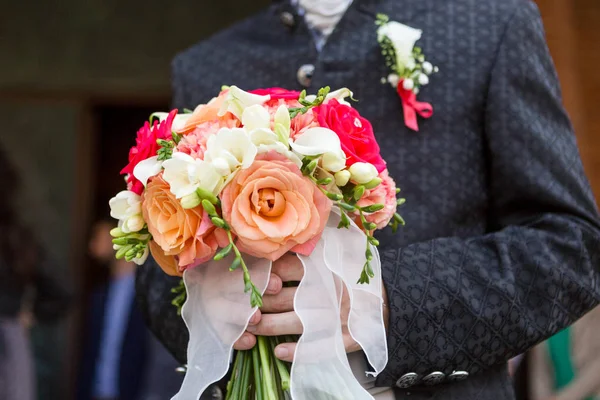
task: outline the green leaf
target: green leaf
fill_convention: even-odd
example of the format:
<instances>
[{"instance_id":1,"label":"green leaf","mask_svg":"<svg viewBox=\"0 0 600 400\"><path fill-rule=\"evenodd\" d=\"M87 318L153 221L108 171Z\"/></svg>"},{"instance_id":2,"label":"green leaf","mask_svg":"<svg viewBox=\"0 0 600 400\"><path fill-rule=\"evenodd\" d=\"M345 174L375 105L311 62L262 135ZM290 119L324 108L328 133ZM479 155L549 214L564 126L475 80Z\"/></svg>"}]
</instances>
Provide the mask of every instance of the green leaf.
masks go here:
<instances>
[{"instance_id":1,"label":"green leaf","mask_svg":"<svg viewBox=\"0 0 600 400\"><path fill-rule=\"evenodd\" d=\"M189 114L193 113L193 110L187 108L183 108L183 113L185 114Z\"/></svg>"},{"instance_id":2,"label":"green leaf","mask_svg":"<svg viewBox=\"0 0 600 400\"><path fill-rule=\"evenodd\" d=\"M360 200L363 195L365 191L365 186L361 185L359 185L355 187L353 191L353 197L356 201Z\"/></svg>"},{"instance_id":3,"label":"green leaf","mask_svg":"<svg viewBox=\"0 0 600 400\"><path fill-rule=\"evenodd\" d=\"M214 259L215 261L219 261L226 257L231 251L233 247L233 244L230 243L230 244L220 250L214 257Z\"/></svg>"}]
</instances>

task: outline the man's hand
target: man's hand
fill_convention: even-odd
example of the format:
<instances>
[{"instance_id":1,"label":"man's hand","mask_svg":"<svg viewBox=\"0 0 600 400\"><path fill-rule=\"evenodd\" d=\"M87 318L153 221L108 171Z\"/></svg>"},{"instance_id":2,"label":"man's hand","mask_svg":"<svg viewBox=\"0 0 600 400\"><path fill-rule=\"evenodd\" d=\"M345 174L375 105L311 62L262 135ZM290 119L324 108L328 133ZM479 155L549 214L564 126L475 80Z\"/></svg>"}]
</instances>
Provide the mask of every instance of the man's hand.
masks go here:
<instances>
[{"instance_id":1,"label":"man's hand","mask_svg":"<svg viewBox=\"0 0 600 400\"><path fill-rule=\"evenodd\" d=\"M293 302L297 287L283 287L283 282L298 282L303 278L304 268L296 255L287 254L273 264L271 278L263 299L263 307L254 314L249 323L248 329L234 345L236 350L246 350L252 348L256 343L255 335L266 336L299 335L303 333L303 327L299 318L293 309ZM340 315L342 323L342 333L346 352L354 352L360 350L359 346L350 335L347 327L350 303L347 291L344 291L341 306ZM282 360L292 362L295 351L296 343L282 343L275 348L275 355ZM387 307L384 307L384 319L387 328ZM383 293L384 301L387 305L387 297L384 288Z\"/></svg>"}]
</instances>

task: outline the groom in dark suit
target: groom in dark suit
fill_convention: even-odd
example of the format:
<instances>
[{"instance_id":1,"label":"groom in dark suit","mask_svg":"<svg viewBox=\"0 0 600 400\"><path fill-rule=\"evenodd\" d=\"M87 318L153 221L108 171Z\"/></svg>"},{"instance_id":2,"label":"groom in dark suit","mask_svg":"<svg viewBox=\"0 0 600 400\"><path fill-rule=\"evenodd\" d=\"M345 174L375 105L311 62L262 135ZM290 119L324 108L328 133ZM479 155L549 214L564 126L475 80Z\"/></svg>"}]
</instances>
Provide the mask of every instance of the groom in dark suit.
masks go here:
<instances>
[{"instance_id":1,"label":"groom in dark suit","mask_svg":"<svg viewBox=\"0 0 600 400\"><path fill-rule=\"evenodd\" d=\"M275 86L312 92L323 86L348 87L360 101L354 105L372 124L390 171L408 200L401 210L408 226L396 237L382 231L379 237L385 289L389 298L388 365L375 384L395 388L395 398L461 400L514 399L506 368L507 360L566 327L596 305L600 298L600 223L593 196L585 176L570 123L562 105L556 73L546 45L542 23L536 6L527 0L364 0L323 2L341 5L338 22L318 7L318 1L299 1L299 5L284 1L205 40L179 55L173 62L174 106L191 108L217 94L222 84L235 84L245 89ZM419 94L419 100L433 104L435 112L431 119L419 121L420 133L406 128L399 94L380 79L389 74L377 40L375 21L377 12L424 32L418 44L440 71ZM154 331L183 363L188 333L169 301L169 292L174 283L152 262L138 270L138 298Z\"/></svg>"}]
</instances>

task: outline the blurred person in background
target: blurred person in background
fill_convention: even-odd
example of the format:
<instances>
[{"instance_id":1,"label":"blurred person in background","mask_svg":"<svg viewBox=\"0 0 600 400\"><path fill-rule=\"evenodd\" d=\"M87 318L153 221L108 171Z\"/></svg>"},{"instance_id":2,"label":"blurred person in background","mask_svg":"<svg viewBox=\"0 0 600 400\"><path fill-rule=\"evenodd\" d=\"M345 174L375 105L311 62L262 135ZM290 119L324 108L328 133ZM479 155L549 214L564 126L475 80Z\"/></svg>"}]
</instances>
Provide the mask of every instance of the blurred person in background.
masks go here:
<instances>
[{"instance_id":1,"label":"blurred person in background","mask_svg":"<svg viewBox=\"0 0 600 400\"><path fill-rule=\"evenodd\" d=\"M600 329L600 307L597 307L572 326L564 330L538 345L531 350L529 356L528 375L530 400L600 400L600 341L597 336Z\"/></svg>"},{"instance_id":2,"label":"blurred person in background","mask_svg":"<svg viewBox=\"0 0 600 400\"><path fill-rule=\"evenodd\" d=\"M13 189L0 195L0 400L33 400L35 396L34 366L29 339L28 330L37 321L46 323L56 321L65 313L70 295L65 288L51 275L48 260L33 233L20 222L16 214L15 194L18 190L19 177L0 147L0 187Z\"/></svg>"},{"instance_id":3,"label":"blurred person in background","mask_svg":"<svg viewBox=\"0 0 600 400\"><path fill-rule=\"evenodd\" d=\"M81 374L78 383L78 400L103 399L123 399L134 400L139 398L144 368L147 358L148 333L134 303L134 265L123 260L115 260L110 231L115 225L108 218L94 224L89 245L90 255L109 270L109 279L92 293L85 325L83 359L79 370Z\"/></svg>"},{"instance_id":4,"label":"blurred person in background","mask_svg":"<svg viewBox=\"0 0 600 400\"><path fill-rule=\"evenodd\" d=\"M108 218L96 223L93 228L89 248L90 255L110 272L108 281L102 284L92 293L85 330L83 357L77 399L82 400L94 399L163 400L172 397L177 391L184 377L175 370L179 365L172 356L149 332L135 303L135 264L115 259L110 231L115 225L115 221Z\"/></svg>"}]
</instances>

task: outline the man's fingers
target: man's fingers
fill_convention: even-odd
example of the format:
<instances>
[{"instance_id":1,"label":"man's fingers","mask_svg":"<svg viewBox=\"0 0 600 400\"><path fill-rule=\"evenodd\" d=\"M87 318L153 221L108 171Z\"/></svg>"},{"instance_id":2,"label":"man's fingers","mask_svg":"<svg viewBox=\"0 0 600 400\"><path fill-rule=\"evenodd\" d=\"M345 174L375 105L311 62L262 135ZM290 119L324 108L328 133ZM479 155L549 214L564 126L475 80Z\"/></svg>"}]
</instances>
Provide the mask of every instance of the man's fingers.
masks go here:
<instances>
[{"instance_id":1,"label":"man's fingers","mask_svg":"<svg viewBox=\"0 0 600 400\"><path fill-rule=\"evenodd\" d=\"M301 281L304 273L304 268L302 264L297 255L288 253L273 263L272 268L272 272L280 277L283 282Z\"/></svg>"},{"instance_id":2,"label":"man's fingers","mask_svg":"<svg viewBox=\"0 0 600 400\"><path fill-rule=\"evenodd\" d=\"M271 273L269 281L267 287L265 291L265 295L272 295L276 294L280 292L282 288L282 279L277 275L273 273Z\"/></svg>"},{"instance_id":3,"label":"man's fingers","mask_svg":"<svg viewBox=\"0 0 600 400\"><path fill-rule=\"evenodd\" d=\"M260 309L257 309L255 313L253 314L248 323L250 324L248 325L255 325L259 323L262 317L262 313L261 313Z\"/></svg>"},{"instance_id":4,"label":"man's fingers","mask_svg":"<svg viewBox=\"0 0 600 400\"><path fill-rule=\"evenodd\" d=\"M297 334L301 334L303 330L302 324L295 312L284 312L286 313L272 314L263 314L259 323L253 326L248 326L247 330L255 335L266 336L275 336Z\"/></svg>"},{"instance_id":5,"label":"man's fingers","mask_svg":"<svg viewBox=\"0 0 600 400\"><path fill-rule=\"evenodd\" d=\"M272 295L267 295L263 296L263 305L261 308L262 311L266 313L278 313L290 311L294 311L293 310L294 297L297 289L296 287L286 287L281 290L278 294Z\"/></svg>"},{"instance_id":6,"label":"man's fingers","mask_svg":"<svg viewBox=\"0 0 600 400\"><path fill-rule=\"evenodd\" d=\"M275 347L275 356L280 359L280 360L289 362L293 362L293 358L294 356L297 343L282 343Z\"/></svg>"},{"instance_id":7,"label":"man's fingers","mask_svg":"<svg viewBox=\"0 0 600 400\"><path fill-rule=\"evenodd\" d=\"M246 332L244 332L240 338L235 342L233 348L237 350L248 350L254 347L256 343L256 338L253 334Z\"/></svg>"}]
</instances>

